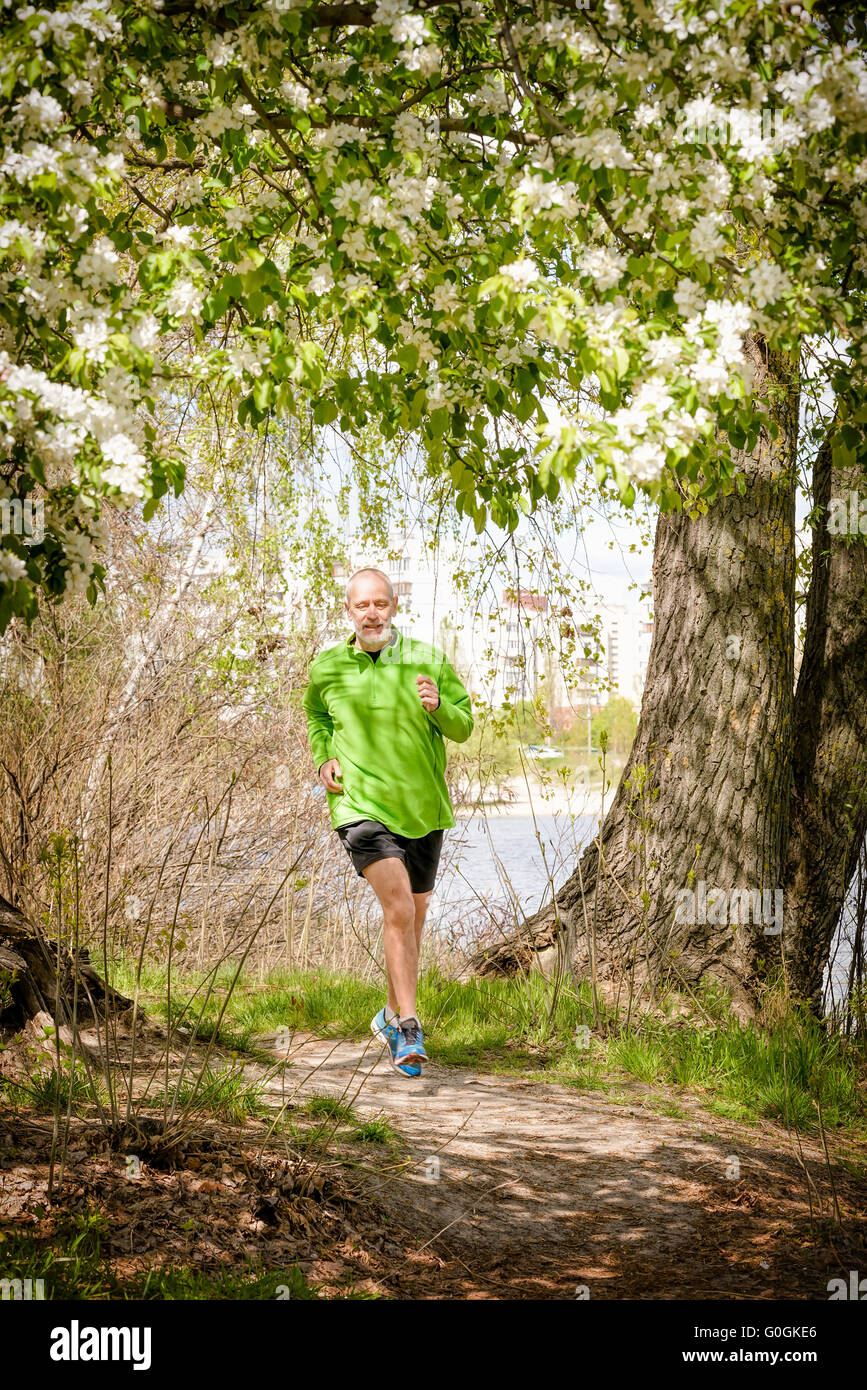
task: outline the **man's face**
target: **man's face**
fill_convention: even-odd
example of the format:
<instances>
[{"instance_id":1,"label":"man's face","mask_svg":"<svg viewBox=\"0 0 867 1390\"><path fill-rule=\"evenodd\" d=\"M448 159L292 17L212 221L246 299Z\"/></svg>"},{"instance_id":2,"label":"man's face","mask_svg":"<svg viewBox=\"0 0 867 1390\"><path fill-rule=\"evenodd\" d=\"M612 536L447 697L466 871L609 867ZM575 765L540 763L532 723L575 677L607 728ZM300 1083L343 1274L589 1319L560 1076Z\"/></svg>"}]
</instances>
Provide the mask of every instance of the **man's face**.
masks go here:
<instances>
[{"instance_id":1,"label":"man's face","mask_svg":"<svg viewBox=\"0 0 867 1390\"><path fill-rule=\"evenodd\" d=\"M397 598L391 599L385 579L375 574L362 574L353 580L349 597L345 604L346 611L354 625L357 642L365 649L381 649L390 641L392 636L391 621L397 609Z\"/></svg>"}]
</instances>

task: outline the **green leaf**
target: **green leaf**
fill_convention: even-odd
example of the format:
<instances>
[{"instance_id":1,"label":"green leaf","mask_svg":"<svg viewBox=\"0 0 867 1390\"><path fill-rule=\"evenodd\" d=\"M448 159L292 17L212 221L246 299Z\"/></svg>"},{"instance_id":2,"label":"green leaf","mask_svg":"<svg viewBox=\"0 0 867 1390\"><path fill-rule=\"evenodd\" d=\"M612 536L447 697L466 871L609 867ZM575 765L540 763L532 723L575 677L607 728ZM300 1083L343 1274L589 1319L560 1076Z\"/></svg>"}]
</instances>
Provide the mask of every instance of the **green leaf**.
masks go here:
<instances>
[{"instance_id":1,"label":"green leaf","mask_svg":"<svg viewBox=\"0 0 867 1390\"><path fill-rule=\"evenodd\" d=\"M419 349L413 344L405 344L395 353L396 361L408 372L414 372L417 367L419 359Z\"/></svg>"},{"instance_id":2,"label":"green leaf","mask_svg":"<svg viewBox=\"0 0 867 1390\"><path fill-rule=\"evenodd\" d=\"M630 360L628 352L621 345L616 345L612 353L614 372L617 378L623 378L629 370Z\"/></svg>"},{"instance_id":3,"label":"green leaf","mask_svg":"<svg viewBox=\"0 0 867 1390\"><path fill-rule=\"evenodd\" d=\"M337 416L339 412L339 407L333 399L325 397L316 402L313 412L313 419L315 424L320 425L325 425L331 423Z\"/></svg>"},{"instance_id":4,"label":"green leaf","mask_svg":"<svg viewBox=\"0 0 867 1390\"><path fill-rule=\"evenodd\" d=\"M835 467L842 468L847 468L852 466L856 461L856 454L854 450L849 447L843 438L842 432L837 435L832 446L832 458Z\"/></svg>"},{"instance_id":5,"label":"green leaf","mask_svg":"<svg viewBox=\"0 0 867 1390\"><path fill-rule=\"evenodd\" d=\"M253 401L258 411L266 413L273 400L274 392L274 384L270 375L263 374L256 381L252 393Z\"/></svg>"}]
</instances>

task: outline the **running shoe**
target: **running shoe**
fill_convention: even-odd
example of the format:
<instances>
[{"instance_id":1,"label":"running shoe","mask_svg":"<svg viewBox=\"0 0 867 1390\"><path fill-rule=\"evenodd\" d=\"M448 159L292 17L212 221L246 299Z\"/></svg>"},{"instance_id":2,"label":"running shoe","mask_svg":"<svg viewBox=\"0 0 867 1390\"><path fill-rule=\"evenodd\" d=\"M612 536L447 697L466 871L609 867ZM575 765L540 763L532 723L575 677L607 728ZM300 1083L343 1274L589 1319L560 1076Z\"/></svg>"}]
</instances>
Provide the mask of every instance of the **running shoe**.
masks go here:
<instances>
[{"instance_id":1,"label":"running shoe","mask_svg":"<svg viewBox=\"0 0 867 1390\"><path fill-rule=\"evenodd\" d=\"M399 1034L397 1025L386 1021L385 1014L385 1006L371 1021L370 1027L373 1034L382 1044L388 1048L389 1059L397 1071L406 1076L413 1077L420 1075L421 1069L417 1062L410 1061L399 1064L396 1059L396 1052L398 1044Z\"/></svg>"},{"instance_id":2,"label":"running shoe","mask_svg":"<svg viewBox=\"0 0 867 1390\"><path fill-rule=\"evenodd\" d=\"M404 1064L413 1059L419 1062L428 1060L424 1046L422 1029L417 1019L412 1017L399 1024L398 1028L399 1038L397 1042L395 1053L395 1062L399 1065Z\"/></svg>"}]
</instances>

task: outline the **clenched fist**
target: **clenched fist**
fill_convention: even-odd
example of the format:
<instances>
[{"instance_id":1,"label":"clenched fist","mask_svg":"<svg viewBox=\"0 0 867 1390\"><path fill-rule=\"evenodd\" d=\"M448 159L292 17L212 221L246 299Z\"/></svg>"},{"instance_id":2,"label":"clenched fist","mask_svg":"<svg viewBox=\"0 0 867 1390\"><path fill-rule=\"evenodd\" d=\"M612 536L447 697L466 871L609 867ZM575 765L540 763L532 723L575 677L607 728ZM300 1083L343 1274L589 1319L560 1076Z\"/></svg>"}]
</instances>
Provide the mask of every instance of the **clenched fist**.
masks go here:
<instances>
[{"instance_id":1,"label":"clenched fist","mask_svg":"<svg viewBox=\"0 0 867 1390\"><path fill-rule=\"evenodd\" d=\"M343 793L343 788L336 779L343 778L339 763L335 757L324 763L319 770L319 780L324 786L328 792L337 793Z\"/></svg>"},{"instance_id":2,"label":"clenched fist","mask_svg":"<svg viewBox=\"0 0 867 1390\"><path fill-rule=\"evenodd\" d=\"M419 673L416 678L416 683L422 704L427 711L433 711L438 707L440 699L437 685L432 679Z\"/></svg>"}]
</instances>

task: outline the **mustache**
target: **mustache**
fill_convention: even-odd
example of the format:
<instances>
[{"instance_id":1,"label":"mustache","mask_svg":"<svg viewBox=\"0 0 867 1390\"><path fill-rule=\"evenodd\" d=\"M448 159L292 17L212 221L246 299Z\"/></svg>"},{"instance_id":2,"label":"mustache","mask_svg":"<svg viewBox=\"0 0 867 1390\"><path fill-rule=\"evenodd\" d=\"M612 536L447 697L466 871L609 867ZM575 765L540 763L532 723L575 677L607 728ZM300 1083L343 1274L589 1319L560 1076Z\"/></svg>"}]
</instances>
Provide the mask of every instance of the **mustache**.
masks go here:
<instances>
[{"instance_id":1,"label":"mustache","mask_svg":"<svg viewBox=\"0 0 867 1390\"><path fill-rule=\"evenodd\" d=\"M393 631L390 620L381 620L381 625L374 626L370 625L363 621L355 625L357 635L361 637L369 637L373 636L384 645L391 639Z\"/></svg>"}]
</instances>

